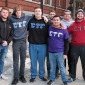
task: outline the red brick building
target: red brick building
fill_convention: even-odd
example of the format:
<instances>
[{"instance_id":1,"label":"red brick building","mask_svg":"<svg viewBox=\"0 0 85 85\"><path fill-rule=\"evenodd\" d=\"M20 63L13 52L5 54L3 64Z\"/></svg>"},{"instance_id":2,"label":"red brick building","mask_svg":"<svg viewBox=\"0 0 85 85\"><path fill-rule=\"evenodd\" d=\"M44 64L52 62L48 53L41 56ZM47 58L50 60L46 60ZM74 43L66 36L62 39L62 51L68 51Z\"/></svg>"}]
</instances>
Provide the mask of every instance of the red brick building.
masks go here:
<instances>
[{"instance_id":1,"label":"red brick building","mask_svg":"<svg viewBox=\"0 0 85 85\"><path fill-rule=\"evenodd\" d=\"M8 6L9 7L11 12L13 11L11 10L15 7L14 6L18 5L22 5L24 12L28 14L33 14L34 8L37 7L41 7L41 0L0 0L0 8L4 6ZM44 14L48 14L51 9L55 9L57 14L60 15L62 15L64 10L67 8L68 0L43 0L43 10ZM55 3L56 3L56 4L55 5ZM55 6L56 6L56 7L55 8Z\"/></svg>"}]
</instances>

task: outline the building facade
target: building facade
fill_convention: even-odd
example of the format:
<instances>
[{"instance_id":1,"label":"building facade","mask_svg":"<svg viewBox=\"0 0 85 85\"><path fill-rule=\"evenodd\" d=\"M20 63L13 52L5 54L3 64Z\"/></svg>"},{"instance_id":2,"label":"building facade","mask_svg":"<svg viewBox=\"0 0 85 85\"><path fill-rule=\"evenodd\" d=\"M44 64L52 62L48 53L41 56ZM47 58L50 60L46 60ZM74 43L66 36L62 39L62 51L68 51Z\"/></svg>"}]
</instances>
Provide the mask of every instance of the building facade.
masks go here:
<instances>
[{"instance_id":1,"label":"building facade","mask_svg":"<svg viewBox=\"0 0 85 85\"><path fill-rule=\"evenodd\" d=\"M8 6L9 7L11 12L12 12L13 8L17 5L21 5L25 13L30 15L33 14L34 10L34 8L39 7L41 7L41 0L0 0L0 8L4 6ZM61 15L62 16L63 15L63 11L67 8L67 4L68 4L67 0L42 0L43 2L43 12L44 14L48 14L51 9L55 9L57 14L57 15Z\"/></svg>"}]
</instances>

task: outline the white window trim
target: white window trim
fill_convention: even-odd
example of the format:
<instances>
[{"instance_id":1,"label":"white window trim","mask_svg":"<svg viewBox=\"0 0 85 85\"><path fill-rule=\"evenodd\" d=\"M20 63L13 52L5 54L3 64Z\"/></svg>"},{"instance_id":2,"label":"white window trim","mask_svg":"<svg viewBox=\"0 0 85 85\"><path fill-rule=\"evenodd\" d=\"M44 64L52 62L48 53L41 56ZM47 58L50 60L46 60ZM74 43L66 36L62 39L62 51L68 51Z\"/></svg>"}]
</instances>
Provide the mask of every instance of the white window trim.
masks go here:
<instances>
[{"instance_id":1,"label":"white window trim","mask_svg":"<svg viewBox=\"0 0 85 85\"><path fill-rule=\"evenodd\" d=\"M30 0L24 0L27 1L32 2L38 4L40 4L40 2L38 2Z\"/></svg>"},{"instance_id":2,"label":"white window trim","mask_svg":"<svg viewBox=\"0 0 85 85\"><path fill-rule=\"evenodd\" d=\"M52 6L52 0L50 0L50 4L45 4L45 0L43 0L43 5L48 6ZM30 0L24 0L27 1L32 2L38 4L40 4L42 2L38 2Z\"/></svg>"},{"instance_id":3,"label":"white window trim","mask_svg":"<svg viewBox=\"0 0 85 85\"><path fill-rule=\"evenodd\" d=\"M54 6L52 6L52 0L51 1L50 5L46 4L45 5L45 0L43 0L43 5L46 6L54 8ZM30 0L24 0L27 1L38 4L40 4L40 2L38 2ZM55 7L58 9L63 10L67 10L60 7Z\"/></svg>"},{"instance_id":4,"label":"white window trim","mask_svg":"<svg viewBox=\"0 0 85 85\"><path fill-rule=\"evenodd\" d=\"M59 0L59 6L61 6L61 0Z\"/></svg>"},{"instance_id":5,"label":"white window trim","mask_svg":"<svg viewBox=\"0 0 85 85\"><path fill-rule=\"evenodd\" d=\"M50 0L50 4L45 4L45 0L43 0L43 4L46 6L52 6L52 0Z\"/></svg>"}]
</instances>

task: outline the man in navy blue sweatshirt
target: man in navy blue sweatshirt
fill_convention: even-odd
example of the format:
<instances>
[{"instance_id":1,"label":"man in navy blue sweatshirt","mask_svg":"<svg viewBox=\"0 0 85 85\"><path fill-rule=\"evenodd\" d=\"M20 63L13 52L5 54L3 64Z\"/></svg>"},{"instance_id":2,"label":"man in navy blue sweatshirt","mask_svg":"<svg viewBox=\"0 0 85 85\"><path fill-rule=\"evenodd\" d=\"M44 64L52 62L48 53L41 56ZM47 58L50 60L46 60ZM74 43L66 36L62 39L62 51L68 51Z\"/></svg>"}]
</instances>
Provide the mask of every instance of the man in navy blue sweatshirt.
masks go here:
<instances>
[{"instance_id":1,"label":"man in navy blue sweatshirt","mask_svg":"<svg viewBox=\"0 0 85 85\"><path fill-rule=\"evenodd\" d=\"M45 73L45 68L44 67L46 54L47 46L47 41L48 33L47 35L48 31L47 23L45 23L44 19L42 17L42 12L41 8L36 8L34 12L34 17L31 19L30 20L28 24L29 38L28 37L29 45L29 51L31 62L31 77L30 82L34 82L37 75L37 60L39 64L39 77L42 81L46 81L45 77L44 79Z\"/></svg>"}]
</instances>

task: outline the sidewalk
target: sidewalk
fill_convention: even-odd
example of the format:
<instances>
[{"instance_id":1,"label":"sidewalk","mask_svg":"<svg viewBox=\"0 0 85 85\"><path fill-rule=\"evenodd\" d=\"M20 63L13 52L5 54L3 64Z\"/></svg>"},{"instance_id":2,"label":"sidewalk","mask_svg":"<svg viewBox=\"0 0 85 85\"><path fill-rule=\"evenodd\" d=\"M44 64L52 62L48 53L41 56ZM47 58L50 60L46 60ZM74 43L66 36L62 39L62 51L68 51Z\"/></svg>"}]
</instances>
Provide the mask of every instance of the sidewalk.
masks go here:
<instances>
[{"instance_id":1,"label":"sidewalk","mask_svg":"<svg viewBox=\"0 0 85 85\"><path fill-rule=\"evenodd\" d=\"M3 85L11 85L11 83L13 75L13 70L12 65L13 67L12 58L12 51L11 46L10 46L7 56L5 62L4 74L9 78L8 80L4 80L0 79L0 84ZM27 81L27 83L22 83L19 81L20 82L16 85L45 85L48 83L46 82L41 81L37 76L35 83L34 81L34 83L30 83L29 81L30 77L30 62L29 64L30 61L28 57L26 60L25 76L25 77ZM81 63L79 59L77 67L77 80L73 82L68 84L69 85L85 85L85 81L83 81L82 74ZM61 77L60 77L57 79L56 80L54 84L55 85L63 85L62 80L61 82ZM67 73L67 78L68 76L68 71Z\"/></svg>"}]
</instances>

